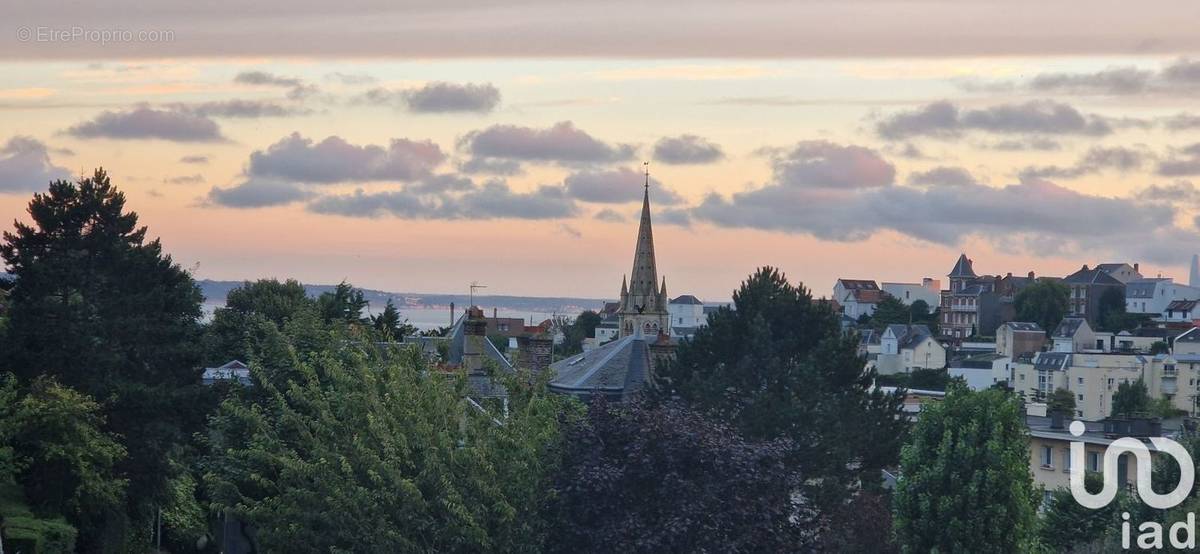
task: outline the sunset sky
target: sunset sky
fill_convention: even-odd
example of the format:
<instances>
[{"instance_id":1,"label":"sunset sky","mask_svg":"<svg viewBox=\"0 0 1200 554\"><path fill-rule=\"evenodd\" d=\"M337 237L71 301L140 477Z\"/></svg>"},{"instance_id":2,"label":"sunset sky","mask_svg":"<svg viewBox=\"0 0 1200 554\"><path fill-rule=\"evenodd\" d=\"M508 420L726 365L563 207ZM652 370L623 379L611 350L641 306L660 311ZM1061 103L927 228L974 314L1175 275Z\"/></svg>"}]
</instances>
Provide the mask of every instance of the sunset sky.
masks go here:
<instances>
[{"instance_id":1,"label":"sunset sky","mask_svg":"<svg viewBox=\"0 0 1200 554\"><path fill-rule=\"evenodd\" d=\"M21 220L30 195L50 181L106 168L155 237L198 278L238 279L274 276L408 292L465 292L471 280L486 283L492 295L614 297L632 262L643 161L650 161L658 265L672 296L688 293L719 302L757 265L774 265L826 296L837 277L903 281L945 277L960 251L974 259L977 272L1065 275L1087 262L1140 261L1144 274L1186 278L1191 255L1200 251L1200 87L1200 5L1194 2L866 1L634 2L463 1L375 2L118 2L98 6L51 2L6 6L0 26L0 217Z\"/></svg>"}]
</instances>

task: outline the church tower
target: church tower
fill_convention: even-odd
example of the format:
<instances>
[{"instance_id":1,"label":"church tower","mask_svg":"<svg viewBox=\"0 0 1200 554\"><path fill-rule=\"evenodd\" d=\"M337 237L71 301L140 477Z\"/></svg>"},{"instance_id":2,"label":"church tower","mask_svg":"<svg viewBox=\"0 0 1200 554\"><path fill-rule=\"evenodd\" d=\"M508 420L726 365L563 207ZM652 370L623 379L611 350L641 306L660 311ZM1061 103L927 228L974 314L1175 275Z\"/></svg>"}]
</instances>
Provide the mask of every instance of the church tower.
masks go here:
<instances>
[{"instance_id":1,"label":"church tower","mask_svg":"<svg viewBox=\"0 0 1200 554\"><path fill-rule=\"evenodd\" d=\"M627 281L623 278L618 314L620 329L618 336L622 337L635 334L639 329L646 337L654 337L661 333L665 334L669 333L668 299L664 277L660 284L657 273L649 201L649 177L647 164L642 210L631 276Z\"/></svg>"}]
</instances>

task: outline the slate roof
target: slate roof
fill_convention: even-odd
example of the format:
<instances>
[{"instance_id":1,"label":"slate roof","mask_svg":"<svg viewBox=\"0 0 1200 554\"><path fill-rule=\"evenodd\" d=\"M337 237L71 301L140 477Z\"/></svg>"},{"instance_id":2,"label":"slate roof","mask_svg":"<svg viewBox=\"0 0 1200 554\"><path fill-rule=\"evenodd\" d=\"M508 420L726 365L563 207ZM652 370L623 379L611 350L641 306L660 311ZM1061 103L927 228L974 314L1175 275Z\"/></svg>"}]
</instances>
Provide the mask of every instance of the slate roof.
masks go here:
<instances>
[{"instance_id":1,"label":"slate roof","mask_svg":"<svg viewBox=\"0 0 1200 554\"><path fill-rule=\"evenodd\" d=\"M1168 280L1164 278L1157 278L1153 279L1142 279L1132 281L1126 284L1126 298L1152 298L1159 282Z\"/></svg>"},{"instance_id":2,"label":"slate roof","mask_svg":"<svg viewBox=\"0 0 1200 554\"><path fill-rule=\"evenodd\" d=\"M882 300L882 291L877 289L873 290L869 289L851 289L848 294L848 296L852 296L858 303L869 304L876 304Z\"/></svg>"},{"instance_id":3,"label":"slate roof","mask_svg":"<svg viewBox=\"0 0 1200 554\"><path fill-rule=\"evenodd\" d=\"M1042 371L1053 370L1062 371L1070 365L1072 354L1063 352L1041 352L1034 358L1034 366L1036 370Z\"/></svg>"},{"instance_id":4,"label":"slate roof","mask_svg":"<svg viewBox=\"0 0 1200 554\"><path fill-rule=\"evenodd\" d=\"M921 324L912 325L900 324L889 324L885 330L885 334L889 330L898 340L898 345L901 349L914 347L918 345L927 338L933 336L928 326Z\"/></svg>"},{"instance_id":5,"label":"slate roof","mask_svg":"<svg viewBox=\"0 0 1200 554\"><path fill-rule=\"evenodd\" d=\"M1010 328L1015 332L1044 332L1038 323L1030 322L1019 322L1011 321L1003 324L1003 326Z\"/></svg>"},{"instance_id":6,"label":"slate roof","mask_svg":"<svg viewBox=\"0 0 1200 554\"><path fill-rule=\"evenodd\" d=\"M1169 303L1166 309L1167 311L1182 312L1186 312L1194 310L1196 306L1200 301L1194 300L1176 300Z\"/></svg>"},{"instance_id":7,"label":"slate roof","mask_svg":"<svg viewBox=\"0 0 1200 554\"><path fill-rule=\"evenodd\" d=\"M873 280L838 279L838 282L841 283L844 288L848 290L879 290L879 285Z\"/></svg>"},{"instance_id":8,"label":"slate roof","mask_svg":"<svg viewBox=\"0 0 1200 554\"><path fill-rule=\"evenodd\" d=\"M621 400L640 390L648 378L651 367L650 349L647 339L639 331L633 335L626 336L587 352L575 355L550 365L555 375L548 385L549 390L556 393L573 395L585 399L594 394L603 394L614 400Z\"/></svg>"},{"instance_id":9,"label":"slate roof","mask_svg":"<svg viewBox=\"0 0 1200 554\"><path fill-rule=\"evenodd\" d=\"M670 300L669 304L701 305L704 303L692 295L682 295Z\"/></svg>"},{"instance_id":10,"label":"slate roof","mask_svg":"<svg viewBox=\"0 0 1200 554\"><path fill-rule=\"evenodd\" d=\"M960 255L960 256L952 270L948 275L950 277L975 277L977 276L973 269L972 261L966 257L965 253Z\"/></svg>"},{"instance_id":11,"label":"slate roof","mask_svg":"<svg viewBox=\"0 0 1200 554\"><path fill-rule=\"evenodd\" d=\"M461 364L465 342L464 322L468 314L464 313L450 330L447 337L449 344L449 358L443 361L450 364ZM484 356L498 365L501 370L510 371L516 370L504 355L495 346L492 342L485 338L482 342Z\"/></svg>"},{"instance_id":12,"label":"slate roof","mask_svg":"<svg viewBox=\"0 0 1200 554\"><path fill-rule=\"evenodd\" d=\"M1064 278L1062 282L1072 284L1087 284L1110 285L1120 285L1123 283L1102 269L1094 268L1088 269L1086 265L1078 271Z\"/></svg>"},{"instance_id":13,"label":"slate roof","mask_svg":"<svg viewBox=\"0 0 1200 554\"><path fill-rule=\"evenodd\" d=\"M1073 338L1085 320L1083 318L1069 317L1068 318L1064 318L1056 328L1053 334L1053 337L1062 338Z\"/></svg>"},{"instance_id":14,"label":"slate roof","mask_svg":"<svg viewBox=\"0 0 1200 554\"><path fill-rule=\"evenodd\" d=\"M1096 266L1097 269L1110 273L1114 271L1118 270L1127 265L1128 264L1122 263L1101 263Z\"/></svg>"}]
</instances>

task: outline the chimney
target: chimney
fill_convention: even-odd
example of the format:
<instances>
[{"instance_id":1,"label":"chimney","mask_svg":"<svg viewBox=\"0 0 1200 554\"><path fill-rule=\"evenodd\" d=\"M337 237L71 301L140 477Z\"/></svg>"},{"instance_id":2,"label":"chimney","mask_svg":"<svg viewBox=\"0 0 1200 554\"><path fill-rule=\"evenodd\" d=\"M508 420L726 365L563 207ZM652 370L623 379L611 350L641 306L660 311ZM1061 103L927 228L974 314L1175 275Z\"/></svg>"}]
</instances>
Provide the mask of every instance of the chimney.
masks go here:
<instances>
[{"instance_id":1,"label":"chimney","mask_svg":"<svg viewBox=\"0 0 1200 554\"><path fill-rule=\"evenodd\" d=\"M486 334L487 322L481 309L475 306L467 308L463 330L464 334L463 357L462 363L469 374L477 374L482 372L484 347L483 341L487 341Z\"/></svg>"},{"instance_id":2,"label":"chimney","mask_svg":"<svg viewBox=\"0 0 1200 554\"><path fill-rule=\"evenodd\" d=\"M1035 279L1035 272L1033 271L1029 271L1028 274L1028 278L1031 280Z\"/></svg>"},{"instance_id":3,"label":"chimney","mask_svg":"<svg viewBox=\"0 0 1200 554\"><path fill-rule=\"evenodd\" d=\"M450 306L450 326L453 326L455 323L455 303L451 301Z\"/></svg>"},{"instance_id":4,"label":"chimney","mask_svg":"<svg viewBox=\"0 0 1200 554\"><path fill-rule=\"evenodd\" d=\"M1008 272L1006 275L1006 278L1012 278L1013 276L1012 272Z\"/></svg>"},{"instance_id":5,"label":"chimney","mask_svg":"<svg viewBox=\"0 0 1200 554\"><path fill-rule=\"evenodd\" d=\"M534 374L538 374L547 370L550 366L553 346L553 339L542 334L522 336L517 337L518 351L518 366L527 368Z\"/></svg>"},{"instance_id":6,"label":"chimney","mask_svg":"<svg viewBox=\"0 0 1200 554\"><path fill-rule=\"evenodd\" d=\"M1140 272L1139 268L1140 264L1138 263L1134 263L1133 266L1134 271L1136 272Z\"/></svg>"},{"instance_id":7,"label":"chimney","mask_svg":"<svg viewBox=\"0 0 1200 554\"><path fill-rule=\"evenodd\" d=\"M498 308L494 307L493 310L493 319L498 319Z\"/></svg>"},{"instance_id":8,"label":"chimney","mask_svg":"<svg viewBox=\"0 0 1200 554\"><path fill-rule=\"evenodd\" d=\"M1081 270L1082 271L1088 271L1089 269L1088 265L1087 264L1083 264Z\"/></svg>"}]
</instances>

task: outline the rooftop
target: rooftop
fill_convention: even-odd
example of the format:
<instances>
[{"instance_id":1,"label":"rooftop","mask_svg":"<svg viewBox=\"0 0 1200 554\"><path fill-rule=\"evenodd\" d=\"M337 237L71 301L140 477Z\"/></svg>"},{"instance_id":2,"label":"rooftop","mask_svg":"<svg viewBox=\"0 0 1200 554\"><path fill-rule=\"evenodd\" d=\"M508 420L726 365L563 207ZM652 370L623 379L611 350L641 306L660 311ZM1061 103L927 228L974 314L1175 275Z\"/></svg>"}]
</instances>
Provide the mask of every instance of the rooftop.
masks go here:
<instances>
[{"instance_id":1,"label":"rooftop","mask_svg":"<svg viewBox=\"0 0 1200 554\"><path fill-rule=\"evenodd\" d=\"M670 304L700 305L703 305L703 302L696 297L692 295L680 295L674 299L670 300Z\"/></svg>"},{"instance_id":2,"label":"rooftop","mask_svg":"<svg viewBox=\"0 0 1200 554\"><path fill-rule=\"evenodd\" d=\"M633 335L629 335L594 349L551 364L555 376L548 386L552 392L586 397L599 393L615 399L622 399L642 388L649 374L651 363L649 343L639 330Z\"/></svg>"}]
</instances>

